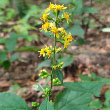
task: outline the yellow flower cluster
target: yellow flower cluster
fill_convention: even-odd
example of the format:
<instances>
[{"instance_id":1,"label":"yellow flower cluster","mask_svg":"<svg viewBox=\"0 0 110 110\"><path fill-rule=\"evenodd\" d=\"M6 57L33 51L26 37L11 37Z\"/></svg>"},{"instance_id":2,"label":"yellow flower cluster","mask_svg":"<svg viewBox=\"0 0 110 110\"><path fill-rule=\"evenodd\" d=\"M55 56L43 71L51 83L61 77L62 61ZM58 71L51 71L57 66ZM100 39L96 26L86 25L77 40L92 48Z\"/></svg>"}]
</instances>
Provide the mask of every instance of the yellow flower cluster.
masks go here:
<instances>
[{"instance_id":1,"label":"yellow flower cluster","mask_svg":"<svg viewBox=\"0 0 110 110\"><path fill-rule=\"evenodd\" d=\"M62 10L66 9L68 7L64 7L64 5L60 5L52 4L50 3L49 7L45 10L46 13L50 11L55 10L56 12Z\"/></svg>"},{"instance_id":2,"label":"yellow flower cluster","mask_svg":"<svg viewBox=\"0 0 110 110\"><path fill-rule=\"evenodd\" d=\"M64 37L65 43L64 44L64 48L68 48L67 47L72 40L72 36L70 32L69 33L68 35Z\"/></svg>"},{"instance_id":3,"label":"yellow flower cluster","mask_svg":"<svg viewBox=\"0 0 110 110\"><path fill-rule=\"evenodd\" d=\"M42 49L39 51L37 52L40 52L40 57L42 54L44 58L47 54L49 58L50 57L52 53L52 51L50 47L46 46L46 48Z\"/></svg>"},{"instance_id":4,"label":"yellow flower cluster","mask_svg":"<svg viewBox=\"0 0 110 110\"><path fill-rule=\"evenodd\" d=\"M64 44L64 48L68 48L67 47L72 40L72 36L70 32L68 35L63 27L60 27L58 28L59 21L64 21L62 20L66 19L68 24L69 22L69 16L71 15L66 12L64 12L64 10L68 7L64 7L64 5L58 5L50 3L49 7L46 9L42 17L41 16L41 20L43 20L43 21L42 25L41 30L44 30L46 32L48 31L54 34L54 37L58 38L56 39L60 39L62 40ZM40 57L42 54L44 58L47 54L49 58L50 57L52 53L52 47L51 49L48 47L44 48L46 49L40 49L42 50L38 52L40 52ZM50 16L50 13L54 13L52 14L56 17L55 18ZM64 14L60 15L59 14L62 9L63 11L63 13Z\"/></svg>"}]
</instances>

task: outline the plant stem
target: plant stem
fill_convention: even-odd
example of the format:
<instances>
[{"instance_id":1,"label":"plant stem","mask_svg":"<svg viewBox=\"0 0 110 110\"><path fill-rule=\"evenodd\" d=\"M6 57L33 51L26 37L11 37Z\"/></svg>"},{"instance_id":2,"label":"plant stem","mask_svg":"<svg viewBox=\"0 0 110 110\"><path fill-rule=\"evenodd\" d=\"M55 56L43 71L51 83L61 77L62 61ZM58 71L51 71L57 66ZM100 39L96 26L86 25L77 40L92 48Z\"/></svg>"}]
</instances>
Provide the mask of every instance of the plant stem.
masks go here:
<instances>
[{"instance_id":1,"label":"plant stem","mask_svg":"<svg viewBox=\"0 0 110 110\"><path fill-rule=\"evenodd\" d=\"M54 35L54 46L53 59L53 64L51 65L55 65L56 61L56 35ZM52 80L53 82L53 74L51 74L51 91L53 86ZM56 15L56 18L55 25L57 29L57 24L58 12ZM52 71L53 73L53 68Z\"/></svg>"}]
</instances>

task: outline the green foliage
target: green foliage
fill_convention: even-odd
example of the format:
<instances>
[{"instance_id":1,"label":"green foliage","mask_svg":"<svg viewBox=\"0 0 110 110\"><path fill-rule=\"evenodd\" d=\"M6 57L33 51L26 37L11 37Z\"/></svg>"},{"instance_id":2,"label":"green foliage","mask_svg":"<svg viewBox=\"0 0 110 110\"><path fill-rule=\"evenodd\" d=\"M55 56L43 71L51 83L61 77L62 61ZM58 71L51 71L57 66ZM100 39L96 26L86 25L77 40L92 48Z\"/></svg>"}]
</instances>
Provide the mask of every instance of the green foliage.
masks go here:
<instances>
[{"instance_id":1,"label":"green foliage","mask_svg":"<svg viewBox=\"0 0 110 110\"><path fill-rule=\"evenodd\" d=\"M64 62L63 68L68 66L73 63L74 59L73 56L62 56L64 57L59 57L57 60L58 63L63 62ZM38 66L35 71L37 71L42 68L45 67L50 67L51 66L51 62L50 59L46 59L48 60L45 60L39 64L38 65Z\"/></svg>"},{"instance_id":2,"label":"green foliage","mask_svg":"<svg viewBox=\"0 0 110 110\"><path fill-rule=\"evenodd\" d=\"M92 95L99 96L100 94L100 93L102 86L106 83L104 82L91 82L87 81L89 82L66 82L62 84L63 86L73 91L86 93L90 93Z\"/></svg>"},{"instance_id":3,"label":"green foliage","mask_svg":"<svg viewBox=\"0 0 110 110\"><path fill-rule=\"evenodd\" d=\"M104 105L107 107L110 107L110 90L108 90L105 94L105 101Z\"/></svg>"},{"instance_id":4,"label":"green foliage","mask_svg":"<svg viewBox=\"0 0 110 110\"><path fill-rule=\"evenodd\" d=\"M62 57L57 59L58 63L60 62L64 62L63 68L68 66L73 63L74 59L73 56L62 56Z\"/></svg>"},{"instance_id":5,"label":"green foliage","mask_svg":"<svg viewBox=\"0 0 110 110\"><path fill-rule=\"evenodd\" d=\"M9 1L10 0L0 0L0 8L5 8L6 5L8 5Z\"/></svg>"},{"instance_id":6,"label":"green foliage","mask_svg":"<svg viewBox=\"0 0 110 110\"><path fill-rule=\"evenodd\" d=\"M55 69L57 70L53 70L52 73L53 75L54 73L63 84L63 74L61 70L59 69Z\"/></svg>"},{"instance_id":7,"label":"green foliage","mask_svg":"<svg viewBox=\"0 0 110 110\"><path fill-rule=\"evenodd\" d=\"M49 102L49 98L47 97L41 104L39 108L39 110L54 110L53 107L53 103L51 102Z\"/></svg>"},{"instance_id":8,"label":"green foliage","mask_svg":"<svg viewBox=\"0 0 110 110\"><path fill-rule=\"evenodd\" d=\"M104 0L106 1L100 0L95 0L96 4L97 3L108 5L110 4L110 0Z\"/></svg>"},{"instance_id":9,"label":"green foliage","mask_svg":"<svg viewBox=\"0 0 110 110\"><path fill-rule=\"evenodd\" d=\"M100 100L96 99L94 99L94 100L90 102L89 106L91 107L89 108L96 109L100 109L102 106L102 104Z\"/></svg>"},{"instance_id":10,"label":"green foliage","mask_svg":"<svg viewBox=\"0 0 110 110\"><path fill-rule=\"evenodd\" d=\"M83 38L84 36L84 32L85 34L83 27L81 26L85 25L89 25L88 27L92 26L91 25L90 23L91 19L89 18L87 22L88 23L84 24L85 23L87 18L89 17L86 16L89 16L89 13L94 14L98 13L98 11L94 8L88 7L83 5L83 0L58 0L62 3L66 3L65 4L69 5L69 10L67 11L71 13L71 17L70 15L72 22L71 20L71 24L69 26L65 25L64 25L67 29L68 32L71 32L72 35L77 36L80 38ZM93 23L92 24L93 26Z\"/></svg>"},{"instance_id":11,"label":"green foliage","mask_svg":"<svg viewBox=\"0 0 110 110\"><path fill-rule=\"evenodd\" d=\"M74 35L81 37L82 39L84 35L84 30L82 29L80 25L74 25L74 26L68 29L68 30L66 31L71 32L71 33L74 37Z\"/></svg>"},{"instance_id":12,"label":"green foliage","mask_svg":"<svg viewBox=\"0 0 110 110\"><path fill-rule=\"evenodd\" d=\"M71 89L67 89L61 92L60 93L56 98L55 101L55 110L90 110L88 106L87 105L91 100L91 94L89 93L83 93L75 91L72 91Z\"/></svg>"},{"instance_id":13,"label":"green foliage","mask_svg":"<svg viewBox=\"0 0 110 110\"><path fill-rule=\"evenodd\" d=\"M44 67L50 67L51 65L51 61L48 59L44 61L39 64L35 71L36 71Z\"/></svg>"},{"instance_id":14,"label":"green foliage","mask_svg":"<svg viewBox=\"0 0 110 110\"><path fill-rule=\"evenodd\" d=\"M31 110L26 103L21 97L14 94L15 93L11 93L3 92L5 93L0 93L0 110Z\"/></svg>"}]
</instances>

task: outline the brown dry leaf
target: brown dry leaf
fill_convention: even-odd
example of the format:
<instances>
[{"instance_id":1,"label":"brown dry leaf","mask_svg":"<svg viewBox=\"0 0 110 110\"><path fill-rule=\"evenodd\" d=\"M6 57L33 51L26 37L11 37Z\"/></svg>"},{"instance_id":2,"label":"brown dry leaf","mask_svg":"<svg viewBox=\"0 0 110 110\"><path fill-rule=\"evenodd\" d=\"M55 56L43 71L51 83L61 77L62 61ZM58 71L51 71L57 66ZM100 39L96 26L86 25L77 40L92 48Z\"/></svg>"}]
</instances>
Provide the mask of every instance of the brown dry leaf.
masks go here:
<instances>
[{"instance_id":1,"label":"brown dry leaf","mask_svg":"<svg viewBox=\"0 0 110 110\"><path fill-rule=\"evenodd\" d=\"M0 81L0 91L2 92L3 91L7 91L8 89L11 85L12 84L8 81Z\"/></svg>"},{"instance_id":2,"label":"brown dry leaf","mask_svg":"<svg viewBox=\"0 0 110 110\"><path fill-rule=\"evenodd\" d=\"M71 77L68 77L64 79L64 82L74 82L75 80L75 79Z\"/></svg>"},{"instance_id":3,"label":"brown dry leaf","mask_svg":"<svg viewBox=\"0 0 110 110\"><path fill-rule=\"evenodd\" d=\"M110 85L107 85L103 86L103 87L101 91L101 95L104 95L108 89L109 91L110 89Z\"/></svg>"}]
</instances>

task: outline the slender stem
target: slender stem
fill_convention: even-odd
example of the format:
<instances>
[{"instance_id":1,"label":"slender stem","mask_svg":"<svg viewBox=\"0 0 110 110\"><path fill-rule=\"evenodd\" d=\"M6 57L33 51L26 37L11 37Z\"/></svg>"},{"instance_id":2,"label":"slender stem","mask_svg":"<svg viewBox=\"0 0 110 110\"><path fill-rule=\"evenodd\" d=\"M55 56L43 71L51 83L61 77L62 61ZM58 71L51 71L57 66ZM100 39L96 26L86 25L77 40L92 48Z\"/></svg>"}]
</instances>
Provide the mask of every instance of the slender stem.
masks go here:
<instances>
[{"instance_id":1,"label":"slender stem","mask_svg":"<svg viewBox=\"0 0 110 110\"><path fill-rule=\"evenodd\" d=\"M53 66L55 64L56 60L56 50L55 52L56 48L56 34L54 37L54 47L53 60ZM51 75L51 90L53 86L52 85L53 85L52 82L53 78L53 74L51 74Z\"/></svg>"},{"instance_id":2,"label":"slender stem","mask_svg":"<svg viewBox=\"0 0 110 110\"><path fill-rule=\"evenodd\" d=\"M53 66L56 62L56 35L54 35L54 46L53 59ZM51 74L51 89L52 91L53 83L52 85L53 78L53 74ZM58 13L57 12L56 17L55 25L57 28L57 22L56 22L58 17ZM53 71L53 70L52 69L52 71Z\"/></svg>"}]
</instances>

